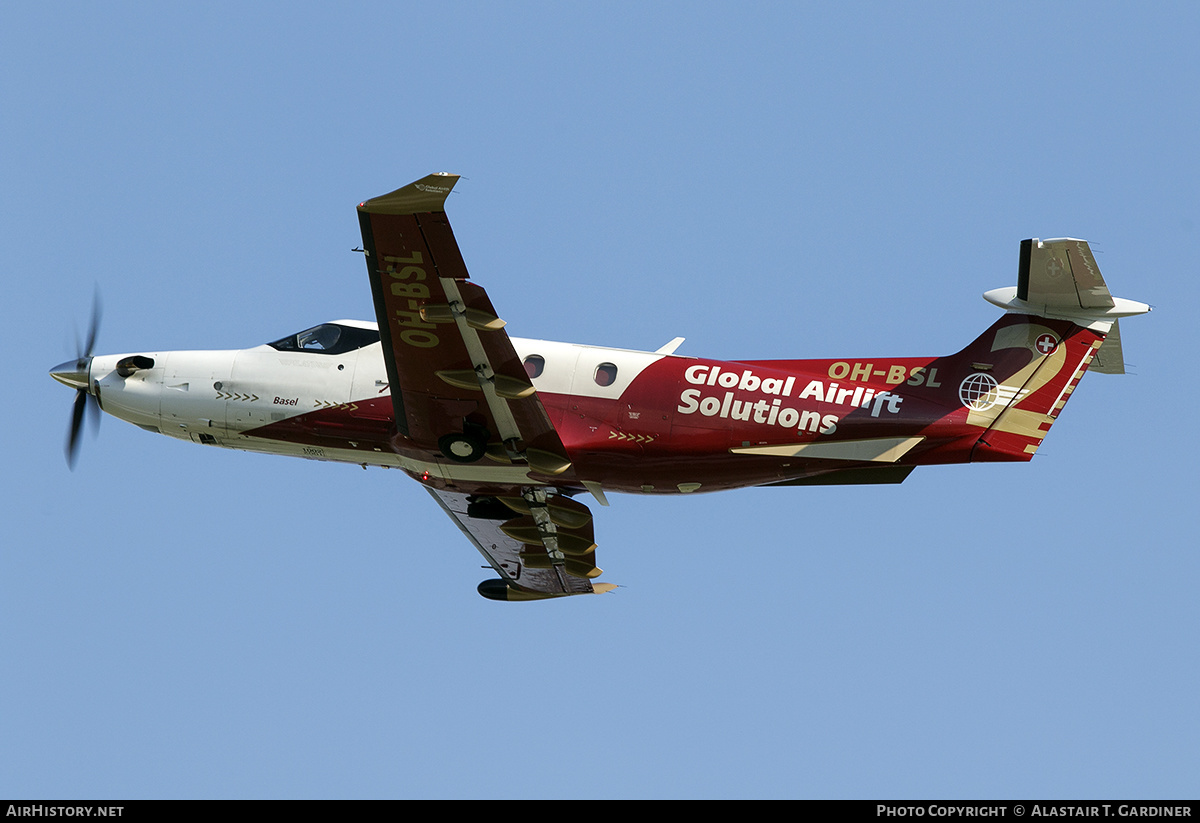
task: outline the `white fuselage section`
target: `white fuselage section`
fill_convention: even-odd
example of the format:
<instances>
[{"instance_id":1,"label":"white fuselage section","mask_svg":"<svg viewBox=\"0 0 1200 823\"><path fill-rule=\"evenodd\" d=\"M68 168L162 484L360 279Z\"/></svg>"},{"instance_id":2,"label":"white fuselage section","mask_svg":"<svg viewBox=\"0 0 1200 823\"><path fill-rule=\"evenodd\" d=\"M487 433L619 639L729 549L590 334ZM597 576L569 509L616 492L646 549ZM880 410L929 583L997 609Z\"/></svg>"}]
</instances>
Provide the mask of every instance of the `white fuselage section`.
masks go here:
<instances>
[{"instance_id":1,"label":"white fuselage section","mask_svg":"<svg viewBox=\"0 0 1200 823\"><path fill-rule=\"evenodd\" d=\"M398 454L382 442L347 449L301 443L255 434L259 430L309 413L340 407L352 419L359 415L364 429L386 430L391 418L390 387L381 345L377 342L342 354L302 351L281 351L267 345L241 350L144 352L155 364L123 378L117 371L117 363L130 355L95 356L91 365L91 380L105 412L151 431L193 442L250 451L393 468L461 480L501 480L504 473L511 473L515 482L529 483L527 468L483 462L469 465L446 465L446 461L428 462ZM543 371L531 380L540 395L569 395L614 401L647 366L670 355L554 342L511 338L520 358L537 355L545 361ZM603 386L595 377L600 366L615 366L615 379Z\"/></svg>"}]
</instances>

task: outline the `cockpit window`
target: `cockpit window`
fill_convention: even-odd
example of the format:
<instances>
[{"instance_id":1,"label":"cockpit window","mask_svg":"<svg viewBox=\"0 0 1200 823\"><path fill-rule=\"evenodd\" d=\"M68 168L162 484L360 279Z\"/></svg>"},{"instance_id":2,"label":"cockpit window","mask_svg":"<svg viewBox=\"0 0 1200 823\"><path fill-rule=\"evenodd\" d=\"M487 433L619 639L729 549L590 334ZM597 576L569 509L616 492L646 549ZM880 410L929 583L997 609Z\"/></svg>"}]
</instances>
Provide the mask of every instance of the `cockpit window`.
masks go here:
<instances>
[{"instance_id":1,"label":"cockpit window","mask_svg":"<svg viewBox=\"0 0 1200 823\"><path fill-rule=\"evenodd\" d=\"M301 333L297 337L298 347L305 350L313 350L326 352L334 348L341 334L341 329L337 326L330 324L324 324Z\"/></svg>"},{"instance_id":2,"label":"cockpit window","mask_svg":"<svg viewBox=\"0 0 1200 823\"><path fill-rule=\"evenodd\" d=\"M322 324L296 334L268 344L279 351L301 351L326 354L340 354L359 349L379 341L380 337L377 330L332 324Z\"/></svg>"}]
</instances>

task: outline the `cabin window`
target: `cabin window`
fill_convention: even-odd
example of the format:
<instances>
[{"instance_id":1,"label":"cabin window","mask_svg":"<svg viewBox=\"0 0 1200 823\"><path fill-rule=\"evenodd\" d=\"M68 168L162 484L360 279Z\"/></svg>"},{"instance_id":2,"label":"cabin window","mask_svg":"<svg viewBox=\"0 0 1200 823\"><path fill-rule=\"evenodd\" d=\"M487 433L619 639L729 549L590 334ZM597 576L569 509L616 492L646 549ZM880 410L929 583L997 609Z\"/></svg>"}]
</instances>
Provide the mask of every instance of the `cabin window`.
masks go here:
<instances>
[{"instance_id":1,"label":"cabin window","mask_svg":"<svg viewBox=\"0 0 1200 823\"><path fill-rule=\"evenodd\" d=\"M617 366L608 362L598 365L593 377L596 384L602 387L612 386L615 383L617 374Z\"/></svg>"},{"instance_id":2,"label":"cabin window","mask_svg":"<svg viewBox=\"0 0 1200 823\"><path fill-rule=\"evenodd\" d=\"M524 360L524 366L527 376L532 379L540 377L544 370L545 364L545 358L536 354L528 355Z\"/></svg>"}]
</instances>

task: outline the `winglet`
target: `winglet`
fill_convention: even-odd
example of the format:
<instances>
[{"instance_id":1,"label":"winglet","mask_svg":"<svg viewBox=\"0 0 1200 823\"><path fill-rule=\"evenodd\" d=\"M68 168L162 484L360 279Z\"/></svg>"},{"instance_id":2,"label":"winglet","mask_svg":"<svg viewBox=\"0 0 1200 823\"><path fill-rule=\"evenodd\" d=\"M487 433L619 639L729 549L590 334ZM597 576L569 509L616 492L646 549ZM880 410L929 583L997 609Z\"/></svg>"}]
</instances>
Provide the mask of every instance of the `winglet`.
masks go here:
<instances>
[{"instance_id":1,"label":"winglet","mask_svg":"<svg viewBox=\"0 0 1200 823\"><path fill-rule=\"evenodd\" d=\"M460 176L453 174L442 172L429 175L392 192L368 200L357 206L360 211L375 214L414 214L444 211L444 203Z\"/></svg>"}]
</instances>

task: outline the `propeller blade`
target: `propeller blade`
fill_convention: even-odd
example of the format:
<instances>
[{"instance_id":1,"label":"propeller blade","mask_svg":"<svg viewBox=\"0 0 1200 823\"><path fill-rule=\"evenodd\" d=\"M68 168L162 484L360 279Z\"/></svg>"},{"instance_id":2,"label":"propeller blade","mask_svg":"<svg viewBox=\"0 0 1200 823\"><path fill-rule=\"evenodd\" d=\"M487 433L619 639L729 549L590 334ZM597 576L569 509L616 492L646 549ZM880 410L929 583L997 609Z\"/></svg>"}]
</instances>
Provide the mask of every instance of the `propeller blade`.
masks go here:
<instances>
[{"instance_id":1,"label":"propeller blade","mask_svg":"<svg viewBox=\"0 0 1200 823\"><path fill-rule=\"evenodd\" d=\"M76 394L68 440L66 446L66 456L69 468L73 469L78 450L79 441L89 397L86 390L80 389Z\"/></svg>"},{"instance_id":2,"label":"propeller blade","mask_svg":"<svg viewBox=\"0 0 1200 823\"><path fill-rule=\"evenodd\" d=\"M90 394L88 384L91 363L102 314L100 295L98 289L94 294L93 305L85 344L80 342L77 326L75 335L76 357L74 363L68 362L61 364L51 371L51 376L60 382L76 388L76 397L74 403L71 422L65 449L68 466L73 470L86 417L91 417L93 432L98 431L100 412L98 400Z\"/></svg>"},{"instance_id":3,"label":"propeller blade","mask_svg":"<svg viewBox=\"0 0 1200 823\"><path fill-rule=\"evenodd\" d=\"M86 349L82 352L81 357L90 357L94 352L94 348L102 312L100 297L97 289L94 295L93 307L92 312L87 339Z\"/></svg>"},{"instance_id":4,"label":"propeller blade","mask_svg":"<svg viewBox=\"0 0 1200 823\"><path fill-rule=\"evenodd\" d=\"M93 437L97 436L99 431L102 416L98 395L89 395L86 405L87 413L85 416L89 419L90 423L89 427Z\"/></svg>"}]
</instances>

